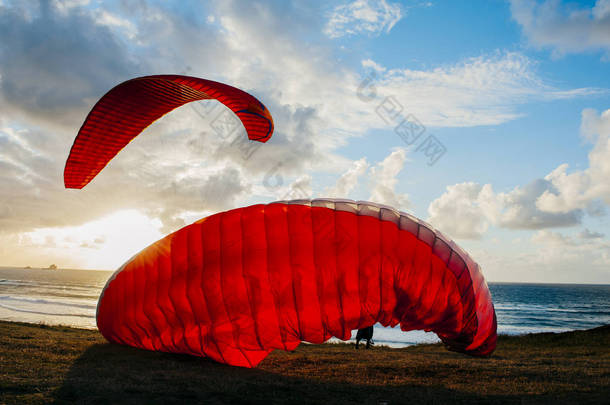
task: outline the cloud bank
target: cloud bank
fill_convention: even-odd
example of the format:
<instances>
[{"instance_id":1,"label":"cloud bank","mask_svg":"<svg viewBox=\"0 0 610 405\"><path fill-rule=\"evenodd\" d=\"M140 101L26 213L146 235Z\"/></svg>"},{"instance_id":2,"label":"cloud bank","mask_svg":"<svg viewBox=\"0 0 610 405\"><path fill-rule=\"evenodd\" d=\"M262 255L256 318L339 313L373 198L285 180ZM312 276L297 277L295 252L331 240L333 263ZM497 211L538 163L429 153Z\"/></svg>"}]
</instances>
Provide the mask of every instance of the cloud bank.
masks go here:
<instances>
[{"instance_id":1,"label":"cloud bank","mask_svg":"<svg viewBox=\"0 0 610 405\"><path fill-rule=\"evenodd\" d=\"M596 51L604 51L607 57L610 48L610 0L597 0L592 8L577 6L573 3L564 3L559 0L532 1L528 0L511 0L511 10L513 18L522 28L524 34L532 45L536 47L552 49L555 56L559 57L565 54Z\"/></svg>"},{"instance_id":2,"label":"cloud bank","mask_svg":"<svg viewBox=\"0 0 610 405\"><path fill-rule=\"evenodd\" d=\"M585 215L598 216L604 214L606 206L610 205L610 109L600 113L594 110L587 109L582 112L581 134L584 138L594 142L589 158L589 168L568 173L568 164L560 165L543 178L536 179L523 187L516 187L511 191L503 193L494 193L491 184L464 183L448 186L446 192L431 203L428 209L430 222L456 237L463 238L479 238L486 232L490 225L511 229L540 229L575 226L581 224Z\"/></svg>"}]
</instances>

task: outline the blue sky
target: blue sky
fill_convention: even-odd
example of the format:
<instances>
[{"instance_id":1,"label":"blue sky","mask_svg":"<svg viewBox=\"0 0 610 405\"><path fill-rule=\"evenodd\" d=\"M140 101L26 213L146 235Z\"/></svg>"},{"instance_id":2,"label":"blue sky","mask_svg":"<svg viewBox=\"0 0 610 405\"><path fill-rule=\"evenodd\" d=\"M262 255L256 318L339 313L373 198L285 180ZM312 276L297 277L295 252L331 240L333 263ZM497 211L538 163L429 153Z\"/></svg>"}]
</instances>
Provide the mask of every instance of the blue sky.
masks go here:
<instances>
[{"instance_id":1,"label":"blue sky","mask_svg":"<svg viewBox=\"0 0 610 405\"><path fill-rule=\"evenodd\" d=\"M481 264L488 281L610 283L610 241L607 236L610 181L610 1L399 1L395 0L166 2L73 0L44 2L0 0L0 265L45 266L54 261L64 267L114 269L150 242L203 216L244 205L286 198L331 197L371 200L413 213L456 240ZM264 147L245 151L214 133L211 123L223 107L212 104L180 108L157 122L125 149L90 186L80 192L62 189L62 167L78 128L97 99L116 84L133 77L161 73L181 73L229 83L253 93L266 104L275 118L276 134ZM406 143L394 129L403 120L418 124L423 135ZM441 154L425 155L427 142L434 142ZM209 111L202 117L197 108Z\"/></svg>"}]
</instances>

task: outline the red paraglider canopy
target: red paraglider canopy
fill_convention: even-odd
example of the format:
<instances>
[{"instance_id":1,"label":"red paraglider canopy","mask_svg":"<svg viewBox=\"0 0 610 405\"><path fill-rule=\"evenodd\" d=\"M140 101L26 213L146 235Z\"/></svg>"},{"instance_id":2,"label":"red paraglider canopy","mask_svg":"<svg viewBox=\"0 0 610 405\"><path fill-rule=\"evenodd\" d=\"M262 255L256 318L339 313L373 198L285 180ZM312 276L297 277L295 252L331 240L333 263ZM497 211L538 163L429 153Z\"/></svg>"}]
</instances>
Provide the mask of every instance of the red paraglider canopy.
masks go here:
<instances>
[{"instance_id":1,"label":"red paraglider canopy","mask_svg":"<svg viewBox=\"0 0 610 405\"><path fill-rule=\"evenodd\" d=\"M275 349L293 350L302 341L321 343L333 336L349 340L352 330L370 326L378 322L385 326L401 326L402 330L422 329L435 332L451 350L478 356L488 356L496 347L496 317L489 290L478 265L452 241L422 221L391 208L367 202L320 200L287 201L235 209L210 216L167 236L140 252L113 275L102 292L98 305L97 322L100 332L110 341L147 349L209 357L219 362L253 368Z\"/></svg>"},{"instance_id":2,"label":"red paraglider canopy","mask_svg":"<svg viewBox=\"0 0 610 405\"><path fill-rule=\"evenodd\" d=\"M216 99L233 111L242 122L250 140L265 142L270 138L273 132L273 120L265 106L253 96L239 89L225 84L199 78L174 75L158 75L136 78L119 84L102 97L89 114L81 128L74 142L64 170L64 182L66 188L83 188L107 165L110 160L134 138L153 122L172 110L189 102L206 99Z\"/></svg>"}]
</instances>

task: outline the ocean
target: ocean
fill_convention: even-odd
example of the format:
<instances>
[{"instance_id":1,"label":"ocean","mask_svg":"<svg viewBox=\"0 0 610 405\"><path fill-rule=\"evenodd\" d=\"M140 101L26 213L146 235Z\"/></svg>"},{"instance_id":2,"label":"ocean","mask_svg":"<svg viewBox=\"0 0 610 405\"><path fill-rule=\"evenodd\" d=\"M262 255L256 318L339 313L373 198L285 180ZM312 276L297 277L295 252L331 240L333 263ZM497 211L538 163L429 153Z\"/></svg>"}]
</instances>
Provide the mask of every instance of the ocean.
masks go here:
<instances>
[{"instance_id":1,"label":"ocean","mask_svg":"<svg viewBox=\"0 0 610 405\"><path fill-rule=\"evenodd\" d=\"M97 299L112 271L104 271L28 269L14 268L0 268L0 320L56 325L60 324L83 328L96 329L95 319ZM610 323L610 285L542 284L489 283L498 321L498 332L502 334L522 334L538 332L558 332L591 328ZM374 344L401 347L415 344L437 342L436 334L419 331L403 332L398 328L386 328L378 324L374 327Z\"/></svg>"}]
</instances>

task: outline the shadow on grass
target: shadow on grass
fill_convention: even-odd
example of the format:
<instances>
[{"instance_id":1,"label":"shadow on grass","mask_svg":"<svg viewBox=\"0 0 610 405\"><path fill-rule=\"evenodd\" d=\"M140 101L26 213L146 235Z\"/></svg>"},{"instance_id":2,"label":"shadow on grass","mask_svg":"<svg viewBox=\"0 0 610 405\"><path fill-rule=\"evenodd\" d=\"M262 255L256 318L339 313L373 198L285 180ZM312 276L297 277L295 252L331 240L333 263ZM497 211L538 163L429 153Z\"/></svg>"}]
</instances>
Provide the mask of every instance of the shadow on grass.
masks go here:
<instances>
[{"instance_id":1,"label":"shadow on grass","mask_svg":"<svg viewBox=\"0 0 610 405\"><path fill-rule=\"evenodd\" d=\"M401 404L406 403L429 404L475 404L479 403L512 404L548 403L555 404L608 403L608 354L610 325L586 331L513 337L501 336L497 352L489 359L475 359L448 352L438 346L423 346L394 351L378 349L356 351L345 345L303 345L294 352L274 352L255 369L232 367L198 357L146 351L112 344L92 344L72 363L61 384L53 393L54 403L194 403L273 404L277 403L316 404Z\"/></svg>"},{"instance_id":2,"label":"shadow on grass","mask_svg":"<svg viewBox=\"0 0 610 405\"><path fill-rule=\"evenodd\" d=\"M481 398L449 390L440 386L392 385L378 386L365 384L366 376L362 376L363 383L359 385L327 379L294 377L259 369L247 369L219 364L206 359L191 356L152 352L110 344L97 344L90 347L73 363L60 388L54 392L55 403L207 403L258 403L262 404L285 403L308 403L393 404L409 402L416 403L444 403L448 401L462 403L477 403ZM286 367L290 367L290 362L286 362Z\"/></svg>"}]
</instances>

